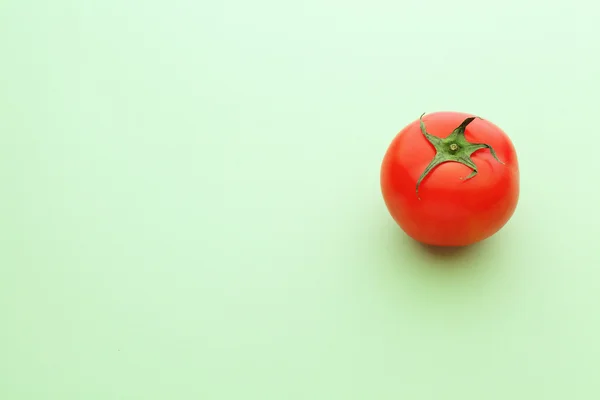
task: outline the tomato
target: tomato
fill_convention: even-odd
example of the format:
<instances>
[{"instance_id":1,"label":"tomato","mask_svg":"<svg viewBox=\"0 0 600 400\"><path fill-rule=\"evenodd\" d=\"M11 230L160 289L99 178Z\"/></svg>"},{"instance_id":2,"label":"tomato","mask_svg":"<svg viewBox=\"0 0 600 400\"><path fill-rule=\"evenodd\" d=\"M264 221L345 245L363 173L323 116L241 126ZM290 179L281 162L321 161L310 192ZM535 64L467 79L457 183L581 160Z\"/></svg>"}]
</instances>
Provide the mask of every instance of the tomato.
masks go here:
<instances>
[{"instance_id":1,"label":"tomato","mask_svg":"<svg viewBox=\"0 0 600 400\"><path fill-rule=\"evenodd\" d=\"M406 234L415 240L432 246L466 246L486 239L498 232L514 214L519 197L519 170L517 156L514 146L507 134L493 123L470 114L455 112L436 112L423 115L402 129L392 141L386 152L381 165L380 181L383 197L389 213Z\"/></svg>"}]
</instances>

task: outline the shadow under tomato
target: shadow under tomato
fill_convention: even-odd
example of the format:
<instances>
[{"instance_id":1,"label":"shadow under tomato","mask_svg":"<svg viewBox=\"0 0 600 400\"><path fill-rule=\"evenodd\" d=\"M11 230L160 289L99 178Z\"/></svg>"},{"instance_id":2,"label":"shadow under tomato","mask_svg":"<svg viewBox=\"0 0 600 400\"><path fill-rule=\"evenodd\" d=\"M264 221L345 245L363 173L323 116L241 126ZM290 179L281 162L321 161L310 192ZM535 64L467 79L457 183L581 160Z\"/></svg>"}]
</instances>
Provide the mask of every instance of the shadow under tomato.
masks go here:
<instances>
[{"instance_id":1,"label":"shadow under tomato","mask_svg":"<svg viewBox=\"0 0 600 400\"><path fill-rule=\"evenodd\" d=\"M475 266L479 263L474 262L483 251L485 251L486 243L485 241L478 242L468 246L458 246L454 247L434 246L421 243L416 241L408 236L404 235L405 246L415 255L418 255L421 264L425 264L431 267L444 269L465 268L470 268Z\"/></svg>"},{"instance_id":2,"label":"shadow under tomato","mask_svg":"<svg viewBox=\"0 0 600 400\"><path fill-rule=\"evenodd\" d=\"M398 301L398 307L407 307L406 302L420 310L435 310L443 304L451 304L460 303L464 297L475 298L483 295L500 269L494 268L489 259L493 259L498 250L498 246L490 245L485 241L462 247L442 247L426 245L412 239L396 225L385 221L379 232L371 237L373 248L376 252L371 259L378 268L377 276L381 279L379 288L389 295L393 301Z\"/></svg>"},{"instance_id":3,"label":"shadow under tomato","mask_svg":"<svg viewBox=\"0 0 600 400\"><path fill-rule=\"evenodd\" d=\"M441 258L449 258L449 259L463 256L468 254L474 251L479 247L481 243L477 243L467 246L458 246L454 247L442 246L435 246L413 241L413 245L418 248L422 251L427 253L433 256Z\"/></svg>"}]
</instances>

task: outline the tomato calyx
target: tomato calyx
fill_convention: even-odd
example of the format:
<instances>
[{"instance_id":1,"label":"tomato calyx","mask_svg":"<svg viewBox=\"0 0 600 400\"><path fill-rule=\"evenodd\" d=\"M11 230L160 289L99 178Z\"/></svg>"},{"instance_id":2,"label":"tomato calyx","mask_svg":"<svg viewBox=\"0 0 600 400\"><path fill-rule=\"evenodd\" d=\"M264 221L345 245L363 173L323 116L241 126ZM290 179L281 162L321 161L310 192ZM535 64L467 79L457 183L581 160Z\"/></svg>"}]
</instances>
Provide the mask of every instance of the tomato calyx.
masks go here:
<instances>
[{"instance_id":1,"label":"tomato calyx","mask_svg":"<svg viewBox=\"0 0 600 400\"><path fill-rule=\"evenodd\" d=\"M467 180L476 176L478 172L476 164L472 161L471 156L475 151L482 149L489 149L492 155L500 164L505 164L499 160L494 150L490 145L483 143L472 143L466 140L465 135L465 128L478 117L468 117L445 138L440 138L427 132L423 119L424 113L420 116L420 128L422 133L435 149L436 153L434 157L417 180L416 187L416 193L419 200L419 187L424 178L436 167L442 163L451 162L458 162L472 169L472 172L465 178L459 178L462 180Z\"/></svg>"}]
</instances>

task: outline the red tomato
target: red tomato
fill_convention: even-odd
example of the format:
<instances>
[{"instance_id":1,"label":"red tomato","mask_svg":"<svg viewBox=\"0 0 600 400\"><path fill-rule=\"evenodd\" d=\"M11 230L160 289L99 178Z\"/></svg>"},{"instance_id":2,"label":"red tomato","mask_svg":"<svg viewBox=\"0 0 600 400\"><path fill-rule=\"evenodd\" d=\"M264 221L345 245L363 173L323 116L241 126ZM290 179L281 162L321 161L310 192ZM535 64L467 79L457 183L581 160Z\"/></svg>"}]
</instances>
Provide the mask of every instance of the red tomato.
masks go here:
<instances>
[{"instance_id":1,"label":"red tomato","mask_svg":"<svg viewBox=\"0 0 600 400\"><path fill-rule=\"evenodd\" d=\"M381 167L381 189L385 203L391 215L407 235L422 243L437 246L466 246L490 237L502 228L512 216L516 208L519 196L519 172L517 156L513 145L506 133L492 123L470 114L455 112L437 112L422 116L408 125L396 135L385 154Z\"/></svg>"}]
</instances>

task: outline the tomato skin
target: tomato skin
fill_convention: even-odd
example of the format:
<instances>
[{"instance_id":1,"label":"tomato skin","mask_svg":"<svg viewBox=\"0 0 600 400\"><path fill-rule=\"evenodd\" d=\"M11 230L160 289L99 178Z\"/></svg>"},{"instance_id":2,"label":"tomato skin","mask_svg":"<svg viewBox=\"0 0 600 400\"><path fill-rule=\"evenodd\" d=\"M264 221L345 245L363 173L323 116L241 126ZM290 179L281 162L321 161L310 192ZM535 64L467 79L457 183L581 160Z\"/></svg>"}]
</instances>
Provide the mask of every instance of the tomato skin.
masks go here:
<instances>
[{"instance_id":1,"label":"tomato skin","mask_svg":"<svg viewBox=\"0 0 600 400\"><path fill-rule=\"evenodd\" d=\"M438 165L422 181L417 195L416 190L417 181L436 153L434 146L423 136L417 119L402 129L392 141L386 152L381 165L380 181L383 198L389 213L406 234L415 240L425 244L437 246L466 246L488 238L500 230L514 214L519 198L519 169L516 151L509 137L496 125L486 120L476 119L465 128L464 135L469 142L488 144L494 149L501 163L496 160L488 149L477 150L471 157L479 172L470 179L465 179L473 170L459 162L449 162ZM475 115L459 112L436 112L425 115L423 119L428 133L444 139L467 118Z\"/></svg>"}]
</instances>

